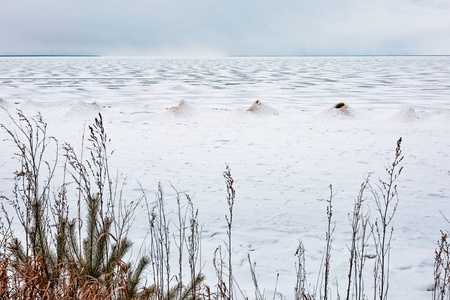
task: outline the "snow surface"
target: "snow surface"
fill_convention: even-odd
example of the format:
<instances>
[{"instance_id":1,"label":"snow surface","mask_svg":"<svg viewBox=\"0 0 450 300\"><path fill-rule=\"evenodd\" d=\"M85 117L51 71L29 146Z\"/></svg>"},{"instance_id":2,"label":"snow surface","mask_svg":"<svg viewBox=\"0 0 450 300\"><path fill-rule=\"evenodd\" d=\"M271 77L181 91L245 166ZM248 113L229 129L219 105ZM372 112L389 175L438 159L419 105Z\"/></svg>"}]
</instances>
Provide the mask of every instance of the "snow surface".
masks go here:
<instances>
[{"instance_id":1,"label":"snow surface","mask_svg":"<svg viewBox=\"0 0 450 300\"><path fill-rule=\"evenodd\" d=\"M404 170L398 181L400 203L394 219L390 274L390 299L426 299L432 296L427 290L433 281L433 257L440 230L450 227L441 214L450 215L450 57L314 57L292 58L145 58L104 57L100 58L0 58L0 104L13 114L17 107L30 116L41 112L52 136L79 149L84 129L98 113L102 114L114 154L111 159L112 167L127 176L124 193L129 201L140 197L140 182L151 200L160 181L163 185L169 212L177 207L171 185L192 196L202 227L202 260L207 277L214 278L212 263L213 252L226 238L226 189L223 176L226 164L230 165L235 182L236 196L233 224L233 248L234 274L244 293L250 298L254 296L247 258L248 252L256 263L259 282L269 296L275 287L276 274L280 274L277 290L291 300L295 281L295 251L300 239L306 247L306 267L310 283L315 284L325 247L326 213L329 185L333 185L335 231L333 235L331 277L333 281L332 292L336 291L335 281L339 282L339 293L344 296L351 230L348 217L365 176L372 171L372 183L387 176L383 168L393 159L397 138L403 137ZM7 134L2 130L0 194L11 197L14 171L18 166L12 155L15 150L11 142L3 141ZM144 206L130 234L139 246L149 230ZM0 122L11 128L11 123L4 111L0 111ZM258 98L263 106L261 111L248 110ZM345 112L332 107L339 101L347 104ZM371 276L366 278L366 290L370 296ZM373 203L368 200L372 218L376 216Z\"/></svg>"}]
</instances>

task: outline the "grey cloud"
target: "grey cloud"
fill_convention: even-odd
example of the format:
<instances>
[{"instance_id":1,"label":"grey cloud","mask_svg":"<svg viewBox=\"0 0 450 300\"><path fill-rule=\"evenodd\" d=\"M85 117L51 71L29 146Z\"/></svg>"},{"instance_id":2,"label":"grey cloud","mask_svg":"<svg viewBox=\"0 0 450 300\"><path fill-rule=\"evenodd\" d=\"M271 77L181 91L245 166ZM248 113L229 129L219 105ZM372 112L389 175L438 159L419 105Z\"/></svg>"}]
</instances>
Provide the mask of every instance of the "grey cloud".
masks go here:
<instances>
[{"instance_id":1,"label":"grey cloud","mask_svg":"<svg viewBox=\"0 0 450 300\"><path fill-rule=\"evenodd\" d=\"M211 53L234 55L371 54L449 54L450 6L444 1L420 0L375 1L288 0L284 1L254 0L227 1L209 0L176 0L166 1L138 0L126 2L117 0L77 1L65 1L43 0L39 2L28 0L4 0L0 16L0 25L4 30L0 31L0 54L47 53L145 54L149 55Z\"/></svg>"}]
</instances>

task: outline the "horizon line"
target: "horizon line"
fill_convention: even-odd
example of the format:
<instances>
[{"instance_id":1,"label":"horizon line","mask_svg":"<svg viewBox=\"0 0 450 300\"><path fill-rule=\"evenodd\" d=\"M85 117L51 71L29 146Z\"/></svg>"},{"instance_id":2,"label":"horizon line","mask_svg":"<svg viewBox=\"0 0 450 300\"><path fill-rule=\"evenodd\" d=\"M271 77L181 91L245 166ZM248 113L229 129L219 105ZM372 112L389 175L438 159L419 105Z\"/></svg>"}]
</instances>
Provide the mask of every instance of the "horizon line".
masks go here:
<instances>
[{"instance_id":1,"label":"horizon line","mask_svg":"<svg viewBox=\"0 0 450 300\"><path fill-rule=\"evenodd\" d=\"M86 55L84 54L8 54L4 55L0 54L0 57L100 57L103 55L91 54Z\"/></svg>"},{"instance_id":2,"label":"horizon line","mask_svg":"<svg viewBox=\"0 0 450 300\"><path fill-rule=\"evenodd\" d=\"M224 58L231 57L229 58L248 57L415 57L438 56L450 56L450 54L319 54L315 55L311 54L309 55L234 55L212 56L210 57ZM193 55L189 56L179 55L112 55L90 54L0 54L0 57L115 57L113 56L120 57L187 57L187 58L191 57L195 58L196 57L201 58L210 56L197 56Z\"/></svg>"}]
</instances>

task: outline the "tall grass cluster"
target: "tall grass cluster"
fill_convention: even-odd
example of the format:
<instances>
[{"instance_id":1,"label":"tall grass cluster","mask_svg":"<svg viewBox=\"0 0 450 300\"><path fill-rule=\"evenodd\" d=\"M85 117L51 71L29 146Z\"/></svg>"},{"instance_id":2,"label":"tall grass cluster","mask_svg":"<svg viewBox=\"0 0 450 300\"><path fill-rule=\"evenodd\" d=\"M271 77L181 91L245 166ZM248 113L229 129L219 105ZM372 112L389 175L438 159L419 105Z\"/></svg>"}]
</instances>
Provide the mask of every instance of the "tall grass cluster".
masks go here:
<instances>
[{"instance_id":1,"label":"tall grass cluster","mask_svg":"<svg viewBox=\"0 0 450 300\"><path fill-rule=\"evenodd\" d=\"M39 114L29 119L19 110L16 116L9 115L13 128L2 125L16 149L15 156L19 162L12 189L12 197L1 197L0 238L0 299L222 299L249 299L241 291L233 275L233 213L236 194L231 169L227 166L224 174L228 212L224 220L227 226L227 239L212 253L215 278L206 278L202 272L201 235L197 210L189 195L176 191L177 210L175 220L169 218L166 208L163 186L159 184L155 202L149 200L145 194L128 202L122 192L124 179L114 173L109 166L112 153L109 149L109 140L100 114L88 128L87 137L82 136L83 148L79 153L69 144L59 145L57 140L47 134L47 125ZM331 185L326 209L327 219L324 254L318 278L312 282L307 276L305 248L301 240L295 252L296 283L293 289L295 299L376 299L383 300L389 297L389 267L394 218L399 200L396 182L402 171L401 137L397 143L393 160L386 168L386 177L373 184L370 175L362 183L349 218L351 233L348 249L348 274L344 293L331 288L332 237L335 227L333 219L333 190ZM443 232L436 251L435 264L435 283L432 290L433 299L449 299L450 279L448 232ZM135 246L129 237L136 215L136 211L142 204L147 207L149 233L147 247L136 255L128 255ZM255 263L248 254L250 271L249 280L254 284L254 295L250 299L268 299L264 288L259 285ZM57 165L63 165L62 183L55 184ZM286 299L277 291L275 282L275 291L271 298ZM13 231L13 221L21 228L17 233ZM374 216L369 213L369 204L375 207ZM371 271L366 271L366 263L370 260ZM369 243L374 250L369 255L367 251ZM70 193L68 187L75 187L76 193ZM366 288L369 279L371 290ZM178 264L172 265L175 257Z\"/></svg>"}]
</instances>

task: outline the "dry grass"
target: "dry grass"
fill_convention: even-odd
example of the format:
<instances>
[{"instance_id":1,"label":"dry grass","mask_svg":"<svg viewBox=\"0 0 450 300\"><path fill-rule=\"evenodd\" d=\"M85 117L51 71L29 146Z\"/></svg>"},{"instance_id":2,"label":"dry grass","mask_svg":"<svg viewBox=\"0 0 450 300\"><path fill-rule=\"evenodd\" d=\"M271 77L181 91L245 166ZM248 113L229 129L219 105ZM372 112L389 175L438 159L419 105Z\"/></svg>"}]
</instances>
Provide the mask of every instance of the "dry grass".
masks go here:
<instances>
[{"instance_id":1,"label":"dry grass","mask_svg":"<svg viewBox=\"0 0 450 300\"><path fill-rule=\"evenodd\" d=\"M30 120L19 111L19 122L12 119L18 133L11 129L4 128L18 148L17 155L22 164L15 174L16 180L13 190L16 199L7 199L17 213L17 218L25 233L21 242L11 230L11 219L3 208L0 220L0 299L150 299L154 300L189 299L247 299L241 292L233 274L233 239L233 212L236 195L231 169L227 166L224 175L227 192L228 213L225 217L227 228L224 252L219 245L214 254L213 264L216 271L215 283L209 287L201 270L203 264L200 260L201 236L197 211L189 195L177 192L177 222L172 221L166 211L163 188L159 184L155 206L150 206L144 193L141 200L147 202L149 222L149 250L138 259L126 261L125 255L133 245L126 235L132 226L136 205L130 206L122 200L118 179L111 178L108 164L111 154L106 148L108 141L101 116L89 128L90 134L87 140L89 153L86 160L69 145L64 146L66 162L64 172L68 172L79 193L77 199L69 201L65 181L54 196L49 193L57 159L49 163L43 159L50 144L57 141L46 135L46 125L40 116ZM393 231L392 222L399 202L396 182L402 170L401 139L398 139L393 162L386 167L387 179L381 180L373 188L368 177L362 184L354 205L354 210L349 216L352 235L349 247L349 263L346 299L364 300L369 297L364 288L363 270L366 259L375 258L373 299L388 299L389 279L389 261ZM305 266L305 250L301 241L296 252L297 281L294 290L296 299L331 299L330 280L333 276L331 267L332 253L331 245L334 228L332 220L332 205L333 193L330 184L330 196L327 208L328 223L325 239L325 253L316 286L307 285ZM442 234L436 254L434 299L449 299L449 249L446 232ZM249 255L250 273L255 289L255 299L266 299L265 289L258 284L256 273L256 263L251 261ZM368 203L365 194L372 198L376 219L372 222L364 207ZM78 217L70 219L68 213L68 203L77 203ZM375 257L366 256L365 249L371 239L377 253ZM152 273L144 284L141 274L148 265ZM178 257L178 266L170 266L170 255ZM283 298L275 289L273 298ZM27 148L34 145L42 147L31 151ZM339 104L337 110L346 106ZM83 201L85 210L81 209Z\"/></svg>"},{"instance_id":2,"label":"dry grass","mask_svg":"<svg viewBox=\"0 0 450 300\"><path fill-rule=\"evenodd\" d=\"M3 254L0 263L0 299L88 299L132 299L127 292L127 278L123 276L110 276L114 280L105 284L104 282L85 274L85 270L79 270L74 266L63 264L56 266L59 270L60 276L55 279L51 279L45 274L46 266L46 260L41 257L37 257L19 265L15 265L15 261ZM152 299L152 294L143 292L139 297L133 299Z\"/></svg>"}]
</instances>

